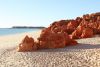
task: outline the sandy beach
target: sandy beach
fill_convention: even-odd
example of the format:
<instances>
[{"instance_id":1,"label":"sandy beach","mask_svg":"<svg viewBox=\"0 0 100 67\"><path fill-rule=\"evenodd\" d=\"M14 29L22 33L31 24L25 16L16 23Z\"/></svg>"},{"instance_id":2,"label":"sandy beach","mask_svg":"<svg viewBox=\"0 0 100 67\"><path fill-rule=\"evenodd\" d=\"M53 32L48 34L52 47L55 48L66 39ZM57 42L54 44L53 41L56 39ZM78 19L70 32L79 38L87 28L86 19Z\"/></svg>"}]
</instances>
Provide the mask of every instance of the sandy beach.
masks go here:
<instances>
[{"instance_id":1,"label":"sandy beach","mask_svg":"<svg viewBox=\"0 0 100 67\"><path fill-rule=\"evenodd\" d=\"M34 32L30 32L19 34L3 36L0 36L0 67L100 67L100 37L96 37L83 39L77 40L79 44L75 46L69 46L65 48L53 49L46 49L30 52L18 52L17 53L16 48L20 42L25 36L26 35L34 37L36 39L39 35L41 31L38 31Z\"/></svg>"}]
</instances>

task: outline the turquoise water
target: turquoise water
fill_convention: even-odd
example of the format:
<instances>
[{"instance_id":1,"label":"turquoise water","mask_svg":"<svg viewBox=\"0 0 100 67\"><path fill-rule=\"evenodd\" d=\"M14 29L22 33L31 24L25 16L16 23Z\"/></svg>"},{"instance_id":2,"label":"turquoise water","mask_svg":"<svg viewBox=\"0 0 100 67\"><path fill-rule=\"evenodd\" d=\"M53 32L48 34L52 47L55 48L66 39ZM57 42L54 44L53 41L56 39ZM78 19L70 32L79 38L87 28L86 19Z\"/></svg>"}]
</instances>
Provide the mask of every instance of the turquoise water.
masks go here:
<instances>
[{"instance_id":1,"label":"turquoise water","mask_svg":"<svg viewBox=\"0 0 100 67\"><path fill-rule=\"evenodd\" d=\"M7 28L1 28L0 31L0 36L5 35L6 35L14 34L27 32L34 31L34 32L40 30L42 29L26 29L22 28L24 29L19 29Z\"/></svg>"}]
</instances>

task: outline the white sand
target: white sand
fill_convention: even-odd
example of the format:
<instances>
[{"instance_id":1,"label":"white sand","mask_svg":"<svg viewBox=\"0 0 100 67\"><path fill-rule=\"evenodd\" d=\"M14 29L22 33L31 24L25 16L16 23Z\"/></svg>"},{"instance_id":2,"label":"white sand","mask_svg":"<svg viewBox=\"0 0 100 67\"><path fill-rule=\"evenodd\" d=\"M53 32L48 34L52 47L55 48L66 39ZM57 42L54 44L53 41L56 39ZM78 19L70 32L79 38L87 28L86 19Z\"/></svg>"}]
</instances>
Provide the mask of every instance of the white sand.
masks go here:
<instances>
[{"instance_id":1,"label":"white sand","mask_svg":"<svg viewBox=\"0 0 100 67\"><path fill-rule=\"evenodd\" d=\"M27 35L37 38L39 36L40 32L40 31L36 32L32 32L20 34L4 36L0 36L0 67L100 67L100 37L98 37L83 39L77 40L80 44L76 46L69 46L65 48L55 49L45 49L32 52L16 52L16 50L15 49L18 44L25 36L26 35Z\"/></svg>"}]
</instances>

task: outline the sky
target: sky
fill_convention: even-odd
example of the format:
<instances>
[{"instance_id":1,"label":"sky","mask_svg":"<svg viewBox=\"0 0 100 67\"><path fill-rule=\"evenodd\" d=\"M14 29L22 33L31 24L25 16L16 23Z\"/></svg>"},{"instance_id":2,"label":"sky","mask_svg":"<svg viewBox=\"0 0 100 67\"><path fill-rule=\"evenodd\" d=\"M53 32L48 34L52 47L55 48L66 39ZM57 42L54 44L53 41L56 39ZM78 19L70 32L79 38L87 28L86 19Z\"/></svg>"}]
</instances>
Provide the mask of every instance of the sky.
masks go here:
<instances>
[{"instance_id":1,"label":"sky","mask_svg":"<svg viewBox=\"0 0 100 67\"><path fill-rule=\"evenodd\" d=\"M73 19L78 16L82 16L83 14L92 13L99 12L100 10L100 1L98 0L0 0L0 28L3 28L15 26L46 26L46 27L50 25L52 22L57 21L63 19L63 20L66 19Z\"/></svg>"}]
</instances>

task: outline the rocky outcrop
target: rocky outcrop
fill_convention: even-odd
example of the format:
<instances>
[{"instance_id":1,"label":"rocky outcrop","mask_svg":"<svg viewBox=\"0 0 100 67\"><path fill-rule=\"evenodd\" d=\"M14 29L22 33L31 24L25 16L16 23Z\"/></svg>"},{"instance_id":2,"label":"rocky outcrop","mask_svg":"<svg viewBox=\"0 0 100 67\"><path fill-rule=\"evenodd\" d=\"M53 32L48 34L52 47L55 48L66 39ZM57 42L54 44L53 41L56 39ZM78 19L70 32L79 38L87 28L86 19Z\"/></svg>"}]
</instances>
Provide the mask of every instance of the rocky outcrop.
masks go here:
<instances>
[{"instance_id":1,"label":"rocky outcrop","mask_svg":"<svg viewBox=\"0 0 100 67\"><path fill-rule=\"evenodd\" d=\"M83 15L83 17L78 17L75 19L67 20L63 20L57 21L51 24L50 25L50 26L42 30L42 31L38 39L37 40L39 41L35 42L33 38L29 38L28 36L25 37L23 41L19 44L18 51L28 51L40 49L49 48L61 48L72 45L76 45L77 43L78 42L73 39L87 38L91 37L96 34L100 34L100 12L96 13Z\"/></svg>"},{"instance_id":2,"label":"rocky outcrop","mask_svg":"<svg viewBox=\"0 0 100 67\"><path fill-rule=\"evenodd\" d=\"M99 30L100 22L100 13L95 13L93 14L92 14L88 15L90 14L83 15L83 19L81 23L80 22L80 26L84 26L84 27L92 29L94 34L100 34L100 28Z\"/></svg>"},{"instance_id":3,"label":"rocky outcrop","mask_svg":"<svg viewBox=\"0 0 100 67\"><path fill-rule=\"evenodd\" d=\"M71 34L71 38L74 39L84 38L88 38L93 36L93 30L89 28L85 28L84 26L78 26L76 30Z\"/></svg>"},{"instance_id":4,"label":"rocky outcrop","mask_svg":"<svg viewBox=\"0 0 100 67\"><path fill-rule=\"evenodd\" d=\"M74 20L75 19L67 20L63 20L55 22L52 24L51 23L50 29L51 27L51 31L53 31L57 33L58 32L64 32L70 35L72 39L86 38L91 37L96 34L100 34L100 12L96 13L83 15L83 17L78 17ZM86 33L89 32L91 33Z\"/></svg>"},{"instance_id":5,"label":"rocky outcrop","mask_svg":"<svg viewBox=\"0 0 100 67\"><path fill-rule=\"evenodd\" d=\"M39 37L37 42L34 42L34 39L30 37L30 38L27 36L25 37L19 45L17 49L17 51L21 52L26 51L33 51L38 49L42 49L53 48L61 48L71 45L76 45L77 43L77 42L69 37L68 34L60 32L60 33L46 32L42 32L44 33L41 33L40 37Z\"/></svg>"},{"instance_id":6,"label":"rocky outcrop","mask_svg":"<svg viewBox=\"0 0 100 67\"><path fill-rule=\"evenodd\" d=\"M69 35L65 33L61 32L56 33L50 32L49 33L45 32L43 34L42 33L38 39L39 41L39 48L43 48L41 49L46 48L62 48L68 45L70 45L74 43L75 44L77 44L77 42L73 41L75 40L70 39Z\"/></svg>"}]
</instances>

